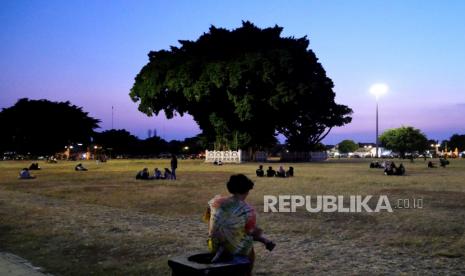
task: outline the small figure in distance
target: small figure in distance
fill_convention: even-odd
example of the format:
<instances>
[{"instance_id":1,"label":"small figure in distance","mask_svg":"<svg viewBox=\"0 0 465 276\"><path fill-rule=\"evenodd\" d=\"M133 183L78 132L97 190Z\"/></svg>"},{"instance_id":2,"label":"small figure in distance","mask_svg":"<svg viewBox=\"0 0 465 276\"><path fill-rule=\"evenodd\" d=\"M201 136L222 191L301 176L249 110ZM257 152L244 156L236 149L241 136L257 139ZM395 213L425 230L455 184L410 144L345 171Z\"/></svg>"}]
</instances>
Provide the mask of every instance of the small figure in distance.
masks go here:
<instances>
[{"instance_id":1,"label":"small figure in distance","mask_svg":"<svg viewBox=\"0 0 465 276\"><path fill-rule=\"evenodd\" d=\"M277 174L276 173L272 168L270 165L268 169L266 172L267 177L273 177Z\"/></svg>"},{"instance_id":2,"label":"small figure in distance","mask_svg":"<svg viewBox=\"0 0 465 276\"><path fill-rule=\"evenodd\" d=\"M39 163L33 163L29 166L29 170L41 170L41 169L38 164Z\"/></svg>"},{"instance_id":3,"label":"small figure in distance","mask_svg":"<svg viewBox=\"0 0 465 276\"><path fill-rule=\"evenodd\" d=\"M149 180L150 178L148 168L144 168L143 170L138 172L136 176L136 179L141 180Z\"/></svg>"},{"instance_id":4,"label":"small figure in distance","mask_svg":"<svg viewBox=\"0 0 465 276\"><path fill-rule=\"evenodd\" d=\"M259 165L259 167L256 171L256 176L259 177L263 177L264 175L263 165Z\"/></svg>"},{"instance_id":5,"label":"small figure in distance","mask_svg":"<svg viewBox=\"0 0 465 276\"><path fill-rule=\"evenodd\" d=\"M445 167L451 163L447 160L448 159L443 158L440 158L440 166L444 168L447 168Z\"/></svg>"},{"instance_id":6,"label":"small figure in distance","mask_svg":"<svg viewBox=\"0 0 465 276\"><path fill-rule=\"evenodd\" d=\"M293 177L294 175L294 168L291 166L290 166L288 171L286 173L286 177Z\"/></svg>"},{"instance_id":7,"label":"small figure in distance","mask_svg":"<svg viewBox=\"0 0 465 276\"><path fill-rule=\"evenodd\" d=\"M429 167L427 168L436 168L436 167L432 161L429 161L427 166Z\"/></svg>"},{"instance_id":8,"label":"small figure in distance","mask_svg":"<svg viewBox=\"0 0 465 276\"><path fill-rule=\"evenodd\" d=\"M395 175L396 173L397 168L394 162L389 162L391 163L388 163L384 171L384 174L387 175Z\"/></svg>"},{"instance_id":9,"label":"small figure in distance","mask_svg":"<svg viewBox=\"0 0 465 276\"><path fill-rule=\"evenodd\" d=\"M48 163L53 163L54 164L58 163L58 162L55 156L50 156L47 160Z\"/></svg>"},{"instance_id":10,"label":"small figure in distance","mask_svg":"<svg viewBox=\"0 0 465 276\"><path fill-rule=\"evenodd\" d=\"M172 177L172 173L168 168L164 168L164 174L163 179L173 179Z\"/></svg>"},{"instance_id":11,"label":"small figure in distance","mask_svg":"<svg viewBox=\"0 0 465 276\"><path fill-rule=\"evenodd\" d=\"M83 166L82 163L79 163L79 164L75 166L75 171L87 171L88 169Z\"/></svg>"},{"instance_id":12,"label":"small figure in distance","mask_svg":"<svg viewBox=\"0 0 465 276\"><path fill-rule=\"evenodd\" d=\"M402 163L401 163L397 169L396 169L395 173L400 176L405 174L405 169Z\"/></svg>"},{"instance_id":13,"label":"small figure in distance","mask_svg":"<svg viewBox=\"0 0 465 276\"><path fill-rule=\"evenodd\" d=\"M162 179L162 175L161 171L157 168L154 169L154 174L153 178L156 179Z\"/></svg>"},{"instance_id":14,"label":"small figure in distance","mask_svg":"<svg viewBox=\"0 0 465 276\"><path fill-rule=\"evenodd\" d=\"M176 155L174 154L172 154L171 162L170 163L171 167L170 176L171 179L176 180L176 170L178 165L178 161Z\"/></svg>"},{"instance_id":15,"label":"small figure in distance","mask_svg":"<svg viewBox=\"0 0 465 276\"><path fill-rule=\"evenodd\" d=\"M20 171L19 175L19 179L34 179L35 177L36 176L32 176L29 172L29 169L28 168L24 168Z\"/></svg>"},{"instance_id":16,"label":"small figure in distance","mask_svg":"<svg viewBox=\"0 0 465 276\"><path fill-rule=\"evenodd\" d=\"M277 172L276 171L276 176L279 177L285 177L286 175L286 173L283 167L284 166L280 166Z\"/></svg>"}]
</instances>

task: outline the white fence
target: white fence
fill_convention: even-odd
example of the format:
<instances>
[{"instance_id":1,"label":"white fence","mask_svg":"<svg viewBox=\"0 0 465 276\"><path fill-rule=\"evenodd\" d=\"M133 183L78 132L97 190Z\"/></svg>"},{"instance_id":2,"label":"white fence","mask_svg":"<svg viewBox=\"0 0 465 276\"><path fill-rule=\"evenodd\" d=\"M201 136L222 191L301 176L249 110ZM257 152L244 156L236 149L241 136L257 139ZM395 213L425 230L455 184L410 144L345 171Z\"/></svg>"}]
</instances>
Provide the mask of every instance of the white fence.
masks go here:
<instances>
[{"instance_id":1,"label":"white fence","mask_svg":"<svg viewBox=\"0 0 465 276\"><path fill-rule=\"evenodd\" d=\"M242 156L242 152L241 150L235 151L212 151L206 150L205 155L205 162L207 162L211 163L220 161L223 163L241 163L243 159Z\"/></svg>"}]
</instances>

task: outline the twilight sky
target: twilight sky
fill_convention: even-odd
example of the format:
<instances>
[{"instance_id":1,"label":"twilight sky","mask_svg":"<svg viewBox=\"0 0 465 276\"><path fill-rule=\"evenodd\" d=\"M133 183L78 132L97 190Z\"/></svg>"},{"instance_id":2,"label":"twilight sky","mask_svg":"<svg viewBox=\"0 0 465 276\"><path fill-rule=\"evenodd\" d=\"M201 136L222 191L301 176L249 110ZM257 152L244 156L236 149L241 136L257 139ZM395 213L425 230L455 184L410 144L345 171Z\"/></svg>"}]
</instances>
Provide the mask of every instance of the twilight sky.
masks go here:
<instances>
[{"instance_id":1,"label":"twilight sky","mask_svg":"<svg viewBox=\"0 0 465 276\"><path fill-rule=\"evenodd\" d=\"M137 105L130 100L128 94L137 73L148 62L147 53L151 50L167 49L171 45L178 45L178 39L196 39L212 25L232 29L240 26L242 20L249 20L260 27L279 25L284 27L284 35L300 37L307 35L310 40L310 48L314 50L335 85L336 101L354 108L353 122L345 127L334 129L324 142L333 144L347 138L362 142L374 142L375 100L368 92L370 85L376 82L386 82L391 90L380 99L380 129L409 125L422 129L430 138L444 139L455 133L465 133L465 1L381 0L283 1L152 1L103 1L3 0L0 9L0 108L9 107L22 97L60 101L69 100L102 121L101 129L111 129L111 106L114 106L114 127L127 129L141 138L147 138L147 130L156 128L159 135L166 139L177 139L196 135L199 129L189 116L167 121L164 116L148 117L137 110Z\"/></svg>"}]
</instances>

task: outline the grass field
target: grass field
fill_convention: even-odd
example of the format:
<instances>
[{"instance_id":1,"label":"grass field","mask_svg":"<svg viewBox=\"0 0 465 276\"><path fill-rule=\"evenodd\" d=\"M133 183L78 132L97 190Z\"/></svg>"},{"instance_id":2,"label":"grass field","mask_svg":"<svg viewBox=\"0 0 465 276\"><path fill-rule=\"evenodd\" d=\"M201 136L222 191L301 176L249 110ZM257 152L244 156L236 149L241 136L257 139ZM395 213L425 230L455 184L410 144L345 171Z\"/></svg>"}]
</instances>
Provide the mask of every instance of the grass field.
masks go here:
<instances>
[{"instance_id":1,"label":"grass field","mask_svg":"<svg viewBox=\"0 0 465 276\"><path fill-rule=\"evenodd\" d=\"M43 169L34 173L38 179L30 180L17 180L17 174L22 167L28 166L30 162L10 161L0 162L0 250L12 252L28 259L33 263L56 275L129 275L166 275L170 273L167 263L168 257L206 248L207 227L201 220L207 201L217 194L227 195L225 183L232 173L245 173L256 182L248 200L257 210L259 224L278 245L273 252L267 252L260 243L255 246L257 257L255 268L255 275L364 274L465 274L465 160L453 160L448 168L427 169L423 159L413 163L405 162L407 176L384 176L381 170L368 168L369 160L337 160L320 163L295 163L296 177L287 179L254 177L256 163L219 166L208 165L200 161L180 161L177 181L135 181L135 173L142 168L167 167L170 160L113 160L106 163L84 162L89 172L76 172L72 169L76 163L64 161L57 164L40 164ZM387 195L394 206L397 199L423 199L423 209L395 209L393 213L309 213L303 210L296 213L263 213L263 195Z\"/></svg>"}]
</instances>

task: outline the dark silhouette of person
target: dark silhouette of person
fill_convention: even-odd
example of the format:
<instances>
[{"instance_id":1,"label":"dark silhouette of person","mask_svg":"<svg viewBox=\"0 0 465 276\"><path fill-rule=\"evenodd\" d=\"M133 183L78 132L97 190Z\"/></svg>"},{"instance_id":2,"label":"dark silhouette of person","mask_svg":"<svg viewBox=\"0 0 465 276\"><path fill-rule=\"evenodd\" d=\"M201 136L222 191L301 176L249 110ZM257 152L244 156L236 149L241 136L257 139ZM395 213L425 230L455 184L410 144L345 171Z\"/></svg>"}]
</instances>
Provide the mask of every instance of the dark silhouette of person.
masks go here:
<instances>
[{"instance_id":1,"label":"dark silhouette of person","mask_svg":"<svg viewBox=\"0 0 465 276\"><path fill-rule=\"evenodd\" d=\"M389 162L391 163L387 164L386 169L385 167L384 173L387 175L395 175L396 173L397 168L394 162Z\"/></svg>"},{"instance_id":2,"label":"dark silhouette of person","mask_svg":"<svg viewBox=\"0 0 465 276\"><path fill-rule=\"evenodd\" d=\"M280 166L277 172L276 171L276 176L279 177L286 177L286 173L283 167L284 166Z\"/></svg>"},{"instance_id":3,"label":"dark silhouette of person","mask_svg":"<svg viewBox=\"0 0 465 276\"><path fill-rule=\"evenodd\" d=\"M405 169L402 163L398 166L400 167L397 167L396 172L395 170L396 175L404 175L405 173Z\"/></svg>"},{"instance_id":4,"label":"dark silhouette of person","mask_svg":"<svg viewBox=\"0 0 465 276\"><path fill-rule=\"evenodd\" d=\"M144 168L144 169L138 172L136 176L136 179L141 180L146 180L150 179L148 168Z\"/></svg>"},{"instance_id":5,"label":"dark silhouette of person","mask_svg":"<svg viewBox=\"0 0 465 276\"><path fill-rule=\"evenodd\" d=\"M451 163L446 159L444 158L440 158L440 166L444 168L448 165Z\"/></svg>"},{"instance_id":6,"label":"dark silhouette of person","mask_svg":"<svg viewBox=\"0 0 465 276\"><path fill-rule=\"evenodd\" d=\"M83 166L82 163L79 163L79 164L75 166L75 171L87 171L88 169Z\"/></svg>"},{"instance_id":7,"label":"dark silhouette of person","mask_svg":"<svg viewBox=\"0 0 465 276\"><path fill-rule=\"evenodd\" d=\"M174 180L176 180L176 170L178 166L178 162L177 158L175 154L172 154L171 163L170 161L171 165L171 169L170 178ZM165 172L166 174L166 171Z\"/></svg>"},{"instance_id":8,"label":"dark silhouette of person","mask_svg":"<svg viewBox=\"0 0 465 276\"><path fill-rule=\"evenodd\" d=\"M154 174L153 178L156 179L160 179L162 178L162 174L160 170L157 168L154 169Z\"/></svg>"},{"instance_id":9,"label":"dark silhouette of person","mask_svg":"<svg viewBox=\"0 0 465 276\"><path fill-rule=\"evenodd\" d=\"M41 169L38 164L39 163L33 163L29 166L29 170L41 170Z\"/></svg>"},{"instance_id":10,"label":"dark silhouette of person","mask_svg":"<svg viewBox=\"0 0 465 276\"><path fill-rule=\"evenodd\" d=\"M263 165L259 165L259 167L256 171L256 176L259 177L263 177L264 175Z\"/></svg>"},{"instance_id":11,"label":"dark silhouette of person","mask_svg":"<svg viewBox=\"0 0 465 276\"><path fill-rule=\"evenodd\" d=\"M163 179L173 179L172 173L173 172L168 169L169 168L164 168L164 174Z\"/></svg>"},{"instance_id":12,"label":"dark silhouette of person","mask_svg":"<svg viewBox=\"0 0 465 276\"><path fill-rule=\"evenodd\" d=\"M436 167L432 161L429 161L427 166L429 167L427 168L436 168Z\"/></svg>"},{"instance_id":13,"label":"dark silhouette of person","mask_svg":"<svg viewBox=\"0 0 465 276\"><path fill-rule=\"evenodd\" d=\"M294 168L291 166L290 166L288 171L286 172L286 176L289 177L293 177L294 175Z\"/></svg>"},{"instance_id":14,"label":"dark silhouette of person","mask_svg":"<svg viewBox=\"0 0 465 276\"><path fill-rule=\"evenodd\" d=\"M274 177L276 174L275 169L274 171L270 165L268 169L266 172L267 177Z\"/></svg>"}]
</instances>

